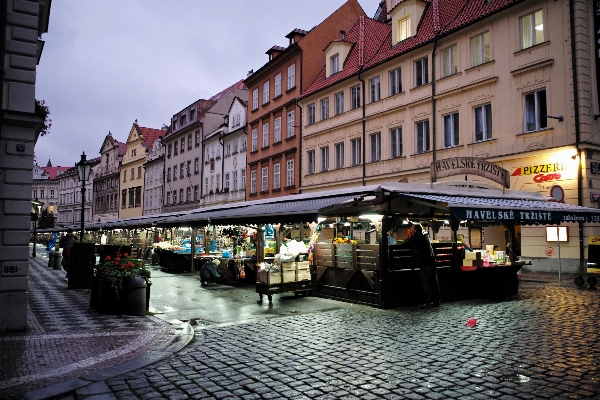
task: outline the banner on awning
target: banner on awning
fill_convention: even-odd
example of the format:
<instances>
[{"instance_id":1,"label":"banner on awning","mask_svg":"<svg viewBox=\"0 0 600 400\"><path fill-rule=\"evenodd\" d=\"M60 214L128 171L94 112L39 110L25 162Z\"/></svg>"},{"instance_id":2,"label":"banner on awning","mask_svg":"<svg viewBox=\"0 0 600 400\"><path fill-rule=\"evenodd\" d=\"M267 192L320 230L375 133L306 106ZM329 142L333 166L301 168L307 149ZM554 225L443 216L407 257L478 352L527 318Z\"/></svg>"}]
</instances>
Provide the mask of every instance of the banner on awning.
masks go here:
<instances>
[{"instance_id":1,"label":"banner on awning","mask_svg":"<svg viewBox=\"0 0 600 400\"><path fill-rule=\"evenodd\" d=\"M549 211L545 210L541 211L535 210L507 210L497 209L450 207L451 216L459 220L478 221L507 221L526 224L538 223L543 224L555 224L563 222L575 222L596 223L600 222L600 214L585 212L555 210Z\"/></svg>"}]
</instances>

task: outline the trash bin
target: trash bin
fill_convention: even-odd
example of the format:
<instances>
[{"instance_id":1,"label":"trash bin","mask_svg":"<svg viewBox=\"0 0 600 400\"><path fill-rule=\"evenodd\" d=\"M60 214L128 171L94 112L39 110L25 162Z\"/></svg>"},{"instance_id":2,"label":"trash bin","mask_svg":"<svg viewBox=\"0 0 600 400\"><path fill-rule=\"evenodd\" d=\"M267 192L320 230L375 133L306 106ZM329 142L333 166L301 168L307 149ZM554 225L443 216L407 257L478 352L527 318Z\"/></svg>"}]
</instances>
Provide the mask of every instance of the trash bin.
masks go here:
<instances>
[{"instance_id":1,"label":"trash bin","mask_svg":"<svg viewBox=\"0 0 600 400\"><path fill-rule=\"evenodd\" d=\"M48 267L49 268L53 268L54 266L54 261L55 253L57 253L53 250L49 252Z\"/></svg>"},{"instance_id":2,"label":"trash bin","mask_svg":"<svg viewBox=\"0 0 600 400\"><path fill-rule=\"evenodd\" d=\"M145 315L146 311L146 296L147 284L144 278L139 277L135 277L130 279L128 285L127 299L126 310L127 315L140 316Z\"/></svg>"},{"instance_id":3,"label":"trash bin","mask_svg":"<svg viewBox=\"0 0 600 400\"><path fill-rule=\"evenodd\" d=\"M54 263L53 265L53 269L58 270L62 270L62 264L61 266L62 260L62 253L59 251L55 251L54 260L53 258Z\"/></svg>"}]
</instances>

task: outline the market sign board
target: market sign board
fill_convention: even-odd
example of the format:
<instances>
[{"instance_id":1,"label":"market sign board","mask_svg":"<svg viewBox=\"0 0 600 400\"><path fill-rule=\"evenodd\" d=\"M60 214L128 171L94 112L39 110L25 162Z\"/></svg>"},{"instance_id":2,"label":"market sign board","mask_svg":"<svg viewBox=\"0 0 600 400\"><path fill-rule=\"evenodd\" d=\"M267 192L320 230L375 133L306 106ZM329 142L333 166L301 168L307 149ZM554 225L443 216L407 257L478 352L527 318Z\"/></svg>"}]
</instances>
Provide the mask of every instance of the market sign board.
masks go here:
<instances>
[{"instance_id":1,"label":"market sign board","mask_svg":"<svg viewBox=\"0 0 600 400\"><path fill-rule=\"evenodd\" d=\"M542 210L500 209L480 207L451 207L450 212L452 217L459 220L478 221L505 221L514 222L518 224L555 224L563 222L579 222L596 223L600 222L600 212L596 213L556 210Z\"/></svg>"},{"instance_id":2,"label":"market sign board","mask_svg":"<svg viewBox=\"0 0 600 400\"><path fill-rule=\"evenodd\" d=\"M480 176L489 179L502 185L506 188L510 188L510 178L509 171L497 165L479 158L471 157L455 157L436 161L431 163L430 168L431 178L431 182L435 182L440 178L467 174Z\"/></svg>"}]
</instances>

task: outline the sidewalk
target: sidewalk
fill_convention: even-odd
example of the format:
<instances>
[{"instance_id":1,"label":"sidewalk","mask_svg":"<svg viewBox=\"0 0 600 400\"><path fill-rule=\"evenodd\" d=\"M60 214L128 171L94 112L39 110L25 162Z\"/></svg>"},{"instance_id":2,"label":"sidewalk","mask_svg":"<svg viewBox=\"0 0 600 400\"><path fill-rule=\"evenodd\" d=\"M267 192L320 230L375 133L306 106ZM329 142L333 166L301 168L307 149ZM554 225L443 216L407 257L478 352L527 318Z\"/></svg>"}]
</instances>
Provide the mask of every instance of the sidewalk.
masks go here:
<instances>
[{"instance_id":1,"label":"sidewalk","mask_svg":"<svg viewBox=\"0 0 600 400\"><path fill-rule=\"evenodd\" d=\"M185 326L174 326L154 316L139 317L120 315L103 315L89 307L89 291L85 289L68 289L64 278L65 272L48 268L48 252L41 246L36 246L37 258L30 258L28 316L28 332L12 332L0 334L0 398L9 398L14 395L101 371L108 371L112 367L117 373L140 367L139 361L129 369L125 363L151 355L152 363L182 347L181 342L187 343L193 337L193 332ZM85 386L94 382L82 380L78 386Z\"/></svg>"}]
</instances>

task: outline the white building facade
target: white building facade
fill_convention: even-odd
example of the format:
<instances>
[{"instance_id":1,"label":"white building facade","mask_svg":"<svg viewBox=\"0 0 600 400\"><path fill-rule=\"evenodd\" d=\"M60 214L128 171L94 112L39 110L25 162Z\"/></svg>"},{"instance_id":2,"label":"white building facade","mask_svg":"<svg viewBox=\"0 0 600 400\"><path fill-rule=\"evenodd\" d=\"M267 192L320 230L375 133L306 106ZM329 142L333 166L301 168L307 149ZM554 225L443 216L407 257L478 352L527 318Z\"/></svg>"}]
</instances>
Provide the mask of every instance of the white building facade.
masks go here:
<instances>
[{"instance_id":1,"label":"white building facade","mask_svg":"<svg viewBox=\"0 0 600 400\"><path fill-rule=\"evenodd\" d=\"M165 153L161 138L156 138L153 143L152 150L147 153L147 160L144 166L145 170L145 190L143 215L153 215L160 214L162 210L163 178L164 174L164 153Z\"/></svg>"}]
</instances>

